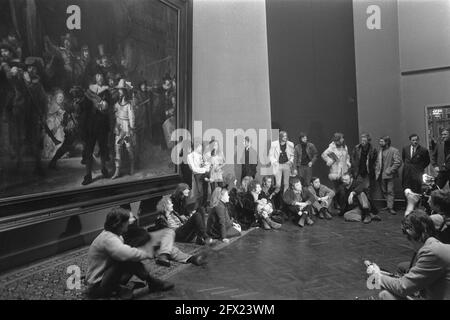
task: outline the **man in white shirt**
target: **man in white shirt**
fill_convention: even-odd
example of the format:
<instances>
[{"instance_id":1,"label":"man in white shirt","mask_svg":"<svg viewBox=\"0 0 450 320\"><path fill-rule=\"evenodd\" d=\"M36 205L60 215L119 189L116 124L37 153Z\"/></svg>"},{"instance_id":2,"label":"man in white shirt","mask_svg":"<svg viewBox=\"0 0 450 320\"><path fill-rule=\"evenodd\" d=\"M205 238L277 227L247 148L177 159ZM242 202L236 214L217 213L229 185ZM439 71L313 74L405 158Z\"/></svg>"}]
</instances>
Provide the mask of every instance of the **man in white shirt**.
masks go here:
<instances>
[{"instance_id":1,"label":"man in white shirt","mask_svg":"<svg viewBox=\"0 0 450 320\"><path fill-rule=\"evenodd\" d=\"M269 159L271 163L276 182L276 188L275 192L278 193L281 189L281 185L283 180L283 192L289 189L289 180L294 159L294 144L290 141L288 141L288 136L286 131L280 131L279 136L279 140L271 142L271 147L269 153Z\"/></svg>"},{"instance_id":2,"label":"man in white shirt","mask_svg":"<svg viewBox=\"0 0 450 320\"><path fill-rule=\"evenodd\" d=\"M151 292L156 291L163 291L172 289L175 286L171 283L160 280L153 277L147 272L141 261L152 258L145 251L125 245L122 236L128 229L129 219L129 212L121 208L114 208L108 214L104 225L104 229L93 242L90 247L88 253L88 268L86 276L87 294L92 298L108 297L112 296L114 292L120 292L123 298L132 298L132 292L127 292L121 285L127 283L133 274L142 280L146 281Z\"/></svg>"},{"instance_id":3,"label":"man in white shirt","mask_svg":"<svg viewBox=\"0 0 450 320\"><path fill-rule=\"evenodd\" d=\"M193 193L198 199L202 199L202 206L206 205L208 193L208 181L207 174L209 171L209 166L204 161L202 150L203 150L202 141L194 141L194 148L192 152L188 154L187 159L188 164L193 174Z\"/></svg>"}]
</instances>

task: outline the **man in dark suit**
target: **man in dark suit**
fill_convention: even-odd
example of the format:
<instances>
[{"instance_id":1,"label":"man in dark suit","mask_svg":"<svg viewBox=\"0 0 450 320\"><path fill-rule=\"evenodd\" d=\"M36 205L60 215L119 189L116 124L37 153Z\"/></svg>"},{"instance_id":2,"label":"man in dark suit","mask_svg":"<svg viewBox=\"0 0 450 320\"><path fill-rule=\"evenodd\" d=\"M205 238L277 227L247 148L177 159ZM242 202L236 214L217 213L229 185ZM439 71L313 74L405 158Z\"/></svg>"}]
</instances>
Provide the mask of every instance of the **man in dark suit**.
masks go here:
<instances>
[{"instance_id":1,"label":"man in dark suit","mask_svg":"<svg viewBox=\"0 0 450 320\"><path fill-rule=\"evenodd\" d=\"M433 168L438 174L436 178L436 185L442 189L450 179L450 134L449 129L443 129L441 133L441 138L433 150L431 158Z\"/></svg>"},{"instance_id":2,"label":"man in dark suit","mask_svg":"<svg viewBox=\"0 0 450 320\"><path fill-rule=\"evenodd\" d=\"M244 150L243 159L241 159L242 167L241 181L245 176L249 176L253 178L254 179L256 175L257 171L257 154L254 148L252 148L250 139L247 135L244 140L244 144L245 148Z\"/></svg>"},{"instance_id":3,"label":"man in dark suit","mask_svg":"<svg viewBox=\"0 0 450 320\"><path fill-rule=\"evenodd\" d=\"M402 178L402 183L403 189L409 188L415 193L421 193L422 180L422 176L426 167L430 164L430 158L428 150L419 144L419 138L417 134L412 134L409 136L410 144L402 149L402 159L404 163L403 173Z\"/></svg>"}]
</instances>

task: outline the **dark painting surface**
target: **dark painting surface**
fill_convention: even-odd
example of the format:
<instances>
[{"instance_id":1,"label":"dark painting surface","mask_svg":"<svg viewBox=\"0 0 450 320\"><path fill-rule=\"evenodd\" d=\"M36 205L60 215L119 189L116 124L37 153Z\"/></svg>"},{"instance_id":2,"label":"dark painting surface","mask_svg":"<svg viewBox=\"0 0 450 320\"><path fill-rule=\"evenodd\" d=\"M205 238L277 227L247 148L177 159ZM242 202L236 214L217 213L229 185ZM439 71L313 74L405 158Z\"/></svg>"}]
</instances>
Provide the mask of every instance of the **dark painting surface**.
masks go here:
<instances>
[{"instance_id":1,"label":"dark painting surface","mask_svg":"<svg viewBox=\"0 0 450 320\"><path fill-rule=\"evenodd\" d=\"M170 134L177 125L178 103L178 12L165 3L155 0L79 0L75 1L55 0L0 0L0 174L0 198L59 191L83 189L172 175L177 171L170 159Z\"/></svg>"}]
</instances>

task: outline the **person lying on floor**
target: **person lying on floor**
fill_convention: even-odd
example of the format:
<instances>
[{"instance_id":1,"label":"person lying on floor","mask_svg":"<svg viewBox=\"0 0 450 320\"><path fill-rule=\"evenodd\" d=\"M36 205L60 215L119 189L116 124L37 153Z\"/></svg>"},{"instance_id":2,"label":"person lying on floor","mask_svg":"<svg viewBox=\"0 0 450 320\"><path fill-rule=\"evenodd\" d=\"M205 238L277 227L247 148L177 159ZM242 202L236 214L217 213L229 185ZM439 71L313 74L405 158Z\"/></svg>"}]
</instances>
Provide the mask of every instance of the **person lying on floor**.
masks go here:
<instances>
[{"instance_id":1,"label":"person lying on floor","mask_svg":"<svg viewBox=\"0 0 450 320\"><path fill-rule=\"evenodd\" d=\"M147 232L147 230L141 227L139 227L137 219L130 210L129 213L129 226L127 231L123 235L125 243L132 247L135 247L144 251L151 257L156 257L156 263L163 266L170 267L170 260L182 263L191 263L198 266L203 265L207 263L207 257L205 253L202 253L194 255L186 254L174 245L175 239L175 230L168 228L161 229L153 232Z\"/></svg>"},{"instance_id":2,"label":"person lying on floor","mask_svg":"<svg viewBox=\"0 0 450 320\"><path fill-rule=\"evenodd\" d=\"M315 213L317 214L320 219L325 219L329 220L333 218L332 217L328 209L329 209L335 194L335 192L326 186L321 183L319 177L313 177L310 182L312 184L308 188L309 192L313 195L315 200L312 205Z\"/></svg>"},{"instance_id":3,"label":"person lying on floor","mask_svg":"<svg viewBox=\"0 0 450 320\"><path fill-rule=\"evenodd\" d=\"M158 279L150 275L144 266L143 261L152 257L146 252L123 243L124 241L122 235L127 232L129 224L129 212L122 208L113 208L107 215L104 225L104 230L95 238L90 247L88 253L88 267L85 281L87 285L86 294L91 298L106 298L118 294L125 299L132 299L132 291L123 286L128 282L133 275L146 282L150 292L171 290L174 286L172 283Z\"/></svg>"},{"instance_id":4,"label":"person lying on floor","mask_svg":"<svg viewBox=\"0 0 450 320\"><path fill-rule=\"evenodd\" d=\"M174 209L170 195L166 195L159 201L156 208L159 213L154 226L149 228L148 231L151 232L167 228L173 229L175 232L175 242L183 242L187 243L195 241L199 245L209 244L213 243L206 233L205 220L205 211L202 209L198 209L198 200L190 197L186 205L186 210L187 216L178 214Z\"/></svg>"},{"instance_id":5,"label":"person lying on floor","mask_svg":"<svg viewBox=\"0 0 450 320\"><path fill-rule=\"evenodd\" d=\"M305 188L302 187L301 180L297 177L290 177L289 182L289 187L283 195L283 201L285 202L288 211L291 216L293 216L294 223L297 223L300 227L304 227L306 221L307 226L315 224L312 218L313 215L312 204L315 200L314 196Z\"/></svg>"},{"instance_id":6,"label":"person lying on floor","mask_svg":"<svg viewBox=\"0 0 450 320\"><path fill-rule=\"evenodd\" d=\"M340 215L344 216L345 221L354 222L362 222L366 224L371 222L372 220L377 221L381 220L378 216L371 213L371 204L367 196L367 195L364 183L361 178L355 179L348 173L345 173L342 177L342 184L335 196L338 204L341 209Z\"/></svg>"},{"instance_id":7,"label":"person lying on floor","mask_svg":"<svg viewBox=\"0 0 450 320\"><path fill-rule=\"evenodd\" d=\"M432 220L423 210L415 210L403 219L402 226L402 230L417 253L413 261L412 266L407 273L398 278L383 274L375 263L368 267L367 272L375 279L382 290L379 295L380 299L389 300L407 299L409 297L417 296L422 299L439 300L450 300L450 245L442 243L435 238L436 231Z\"/></svg>"},{"instance_id":8,"label":"person lying on floor","mask_svg":"<svg viewBox=\"0 0 450 320\"><path fill-rule=\"evenodd\" d=\"M237 225L234 224L230 217L228 212L228 208L226 204L229 202L229 196L227 188L221 187L217 187L213 192L211 196L211 211L209 212L207 224L207 234L214 239L218 239L226 243L229 242L229 238L240 236L241 232L237 229Z\"/></svg>"}]
</instances>

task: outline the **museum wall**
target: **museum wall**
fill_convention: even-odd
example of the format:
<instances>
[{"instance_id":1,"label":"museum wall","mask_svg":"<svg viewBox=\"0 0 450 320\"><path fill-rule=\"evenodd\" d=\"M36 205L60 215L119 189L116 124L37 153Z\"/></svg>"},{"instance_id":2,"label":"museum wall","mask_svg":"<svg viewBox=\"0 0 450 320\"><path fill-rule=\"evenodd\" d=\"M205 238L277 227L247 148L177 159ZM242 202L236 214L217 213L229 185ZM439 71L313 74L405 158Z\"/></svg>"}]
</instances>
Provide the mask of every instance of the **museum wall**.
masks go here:
<instances>
[{"instance_id":1,"label":"museum wall","mask_svg":"<svg viewBox=\"0 0 450 320\"><path fill-rule=\"evenodd\" d=\"M271 113L270 108L269 74L268 65L266 27L266 9L264 0L233 0L229 1L209 0L195 0L193 4L193 42L192 93L193 121L202 120L203 132L214 127L225 135L225 129L269 129ZM241 174L240 166L228 165L225 169L225 173L234 173L238 178ZM223 149L229 148L228 154L236 151L231 144ZM239 139L236 143L242 144L243 139ZM217 139L217 133L212 133Z\"/></svg>"},{"instance_id":2,"label":"museum wall","mask_svg":"<svg viewBox=\"0 0 450 320\"><path fill-rule=\"evenodd\" d=\"M450 40L449 36L450 26L450 2L445 0L435 0L431 1L419 0L415 1L399 0L398 4L399 10L399 30L400 52L401 80L402 115L405 122L406 135L412 132L419 134L423 144L427 145L425 111L426 106L446 105L450 104L450 48ZM403 140L407 143L407 138Z\"/></svg>"},{"instance_id":3,"label":"museum wall","mask_svg":"<svg viewBox=\"0 0 450 320\"><path fill-rule=\"evenodd\" d=\"M350 149L358 142L358 114L356 98L355 60L354 47L352 2L347 0L325 0L321 1L307 0L281 0L277 1L267 0L267 35L268 41L272 126L287 130L291 141L297 144L299 133L304 130L320 152L327 148L334 132L343 132ZM327 182L328 169L320 158L313 172Z\"/></svg>"}]
</instances>

